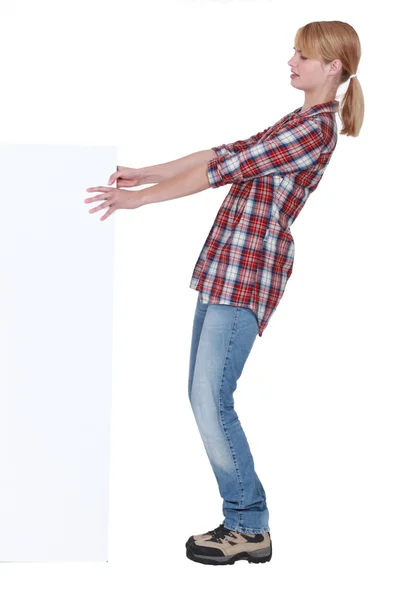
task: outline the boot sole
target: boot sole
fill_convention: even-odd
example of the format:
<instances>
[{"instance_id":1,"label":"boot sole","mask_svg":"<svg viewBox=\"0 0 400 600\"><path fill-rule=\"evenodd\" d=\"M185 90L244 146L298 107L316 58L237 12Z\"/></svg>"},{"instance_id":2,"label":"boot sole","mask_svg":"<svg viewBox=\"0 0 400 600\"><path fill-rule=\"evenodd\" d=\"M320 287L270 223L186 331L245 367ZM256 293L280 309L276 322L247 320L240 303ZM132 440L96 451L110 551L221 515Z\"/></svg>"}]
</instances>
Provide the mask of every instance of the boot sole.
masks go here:
<instances>
[{"instance_id":1,"label":"boot sole","mask_svg":"<svg viewBox=\"0 0 400 600\"><path fill-rule=\"evenodd\" d=\"M270 547L265 549L261 549L253 552L245 552L239 553L230 557L224 556L217 557L215 556L211 557L195 554L194 547L187 544L186 557L193 561L211 565L229 565L233 564L238 560L246 560L250 563L262 563L269 562L272 557L272 541Z\"/></svg>"}]
</instances>

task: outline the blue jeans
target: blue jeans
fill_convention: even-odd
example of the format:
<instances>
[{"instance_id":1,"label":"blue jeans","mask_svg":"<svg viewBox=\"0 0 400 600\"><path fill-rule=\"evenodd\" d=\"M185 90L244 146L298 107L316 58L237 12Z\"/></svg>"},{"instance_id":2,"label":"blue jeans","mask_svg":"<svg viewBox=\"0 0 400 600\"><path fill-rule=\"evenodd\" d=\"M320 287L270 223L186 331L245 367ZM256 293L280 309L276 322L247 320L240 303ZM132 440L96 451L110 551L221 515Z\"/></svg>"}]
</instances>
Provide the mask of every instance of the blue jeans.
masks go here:
<instances>
[{"instance_id":1,"label":"blue jeans","mask_svg":"<svg viewBox=\"0 0 400 600\"><path fill-rule=\"evenodd\" d=\"M246 533L263 533L269 531L269 512L267 507L265 491L255 471L253 459L246 437L234 408L233 394L247 358L258 334L258 324L255 314L248 308L229 305L211 304L201 304L199 292L194 318L191 345L188 390L189 397L197 425L218 484L220 494L223 499L224 526L229 529Z\"/></svg>"}]
</instances>

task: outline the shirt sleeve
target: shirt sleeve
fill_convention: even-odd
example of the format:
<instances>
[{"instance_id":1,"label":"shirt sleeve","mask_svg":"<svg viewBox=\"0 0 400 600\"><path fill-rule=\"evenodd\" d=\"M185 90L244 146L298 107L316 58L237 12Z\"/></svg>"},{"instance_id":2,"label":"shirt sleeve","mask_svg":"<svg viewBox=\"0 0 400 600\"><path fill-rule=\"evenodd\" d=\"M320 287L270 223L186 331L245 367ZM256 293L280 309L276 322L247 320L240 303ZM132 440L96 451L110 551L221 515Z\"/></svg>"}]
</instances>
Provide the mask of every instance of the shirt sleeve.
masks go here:
<instances>
[{"instance_id":1,"label":"shirt sleeve","mask_svg":"<svg viewBox=\"0 0 400 600\"><path fill-rule=\"evenodd\" d=\"M216 153L218 157L221 156L225 156L230 154L234 154L235 152L239 152L258 142L263 135L267 134L271 127L269 127L264 130L256 134L245 140L240 140L232 143L219 145L212 148Z\"/></svg>"},{"instance_id":2,"label":"shirt sleeve","mask_svg":"<svg viewBox=\"0 0 400 600\"><path fill-rule=\"evenodd\" d=\"M217 187L236 182L242 182L272 174L283 175L308 170L317 164L319 157L325 146L321 128L312 120L293 122L275 136L258 142L232 154L218 156L208 162L207 176L211 187Z\"/></svg>"}]
</instances>

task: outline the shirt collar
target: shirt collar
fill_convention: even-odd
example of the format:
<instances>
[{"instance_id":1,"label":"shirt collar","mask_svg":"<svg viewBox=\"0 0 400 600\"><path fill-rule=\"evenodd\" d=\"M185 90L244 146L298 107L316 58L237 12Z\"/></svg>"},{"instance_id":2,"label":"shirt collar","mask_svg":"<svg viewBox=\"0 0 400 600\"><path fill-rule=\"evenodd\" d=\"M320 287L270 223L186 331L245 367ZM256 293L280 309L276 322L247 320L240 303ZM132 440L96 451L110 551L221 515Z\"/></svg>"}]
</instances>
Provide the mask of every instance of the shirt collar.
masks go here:
<instances>
[{"instance_id":1,"label":"shirt collar","mask_svg":"<svg viewBox=\"0 0 400 600\"><path fill-rule=\"evenodd\" d=\"M301 117L305 116L307 117L316 114L330 112L334 113L339 111L339 101L335 100L317 104L310 107L304 112L300 113L302 107L297 108L293 112L293 114L300 114Z\"/></svg>"}]
</instances>

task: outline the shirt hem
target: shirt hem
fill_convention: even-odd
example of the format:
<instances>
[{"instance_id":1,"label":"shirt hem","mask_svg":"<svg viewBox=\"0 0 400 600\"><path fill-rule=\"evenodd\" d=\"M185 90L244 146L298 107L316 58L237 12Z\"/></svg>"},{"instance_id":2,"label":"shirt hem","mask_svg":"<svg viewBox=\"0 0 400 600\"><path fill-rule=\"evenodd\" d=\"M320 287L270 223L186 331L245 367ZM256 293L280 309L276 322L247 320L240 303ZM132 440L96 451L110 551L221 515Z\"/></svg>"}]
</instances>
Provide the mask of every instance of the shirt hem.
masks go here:
<instances>
[{"instance_id":1,"label":"shirt hem","mask_svg":"<svg viewBox=\"0 0 400 600\"><path fill-rule=\"evenodd\" d=\"M258 326L258 336L261 337L265 328L261 324L255 308L251 304L238 301L224 301L223 299L210 295L209 302L202 302L202 290L198 289L198 284L192 283L188 286L192 289L199 292L200 296L200 302L204 304L218 304L234 306L238 306L243 308L247 308L251 310L255 316Z\"/></svg>"}]
</instances>

